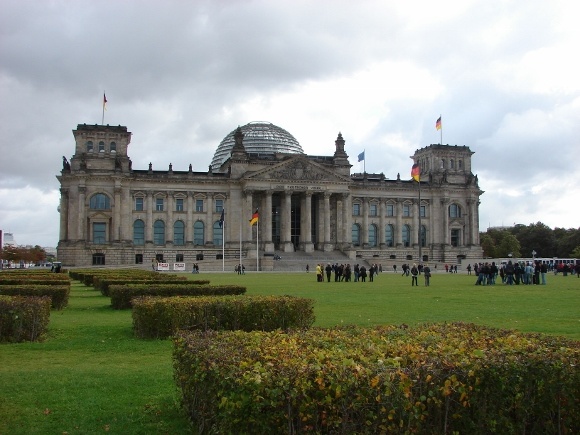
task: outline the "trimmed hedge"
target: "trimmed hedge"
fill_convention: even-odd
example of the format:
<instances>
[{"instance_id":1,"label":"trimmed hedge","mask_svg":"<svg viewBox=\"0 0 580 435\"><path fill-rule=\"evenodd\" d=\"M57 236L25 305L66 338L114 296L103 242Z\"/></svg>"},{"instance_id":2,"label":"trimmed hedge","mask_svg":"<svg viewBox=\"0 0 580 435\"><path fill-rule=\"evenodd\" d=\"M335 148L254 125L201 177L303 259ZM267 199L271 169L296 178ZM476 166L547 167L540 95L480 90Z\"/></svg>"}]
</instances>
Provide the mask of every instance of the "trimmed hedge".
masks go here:
<instances>
[{"instance_id":1,"label":"trimmed hedge","mask_svg":"<svg viewBox=\"0 0 580 435\"><path fill-rule=\"evenodd\" d=\"M137 279L135 278L148 279L156 279L162 276L171 276L169 275L161 274L157 272L140 269L77 269L69 271L69 276L73 279L83 282L87 286L93 286L93 281L94 277L104 277L111 278L115 276L125 278L130 278Z\"/></svg>"},{"instance_id":2,"label":"trimmed hedge","mask_svg":"<svg viewBox=\"0 0 580 435\"><path fill-rule=\"evenodd\" d=\"M310 327L314 323L313 300L288 296L217 296L181 297L177 296L168 298L150 297L140 297L133 299L133 326L136 336L143 338L167 338L180 329L221 330L236 330L251 331L256 330L269 331L277 329L302 328Z\"/></svg>"},{"instance_id":3,"label":"trimmed hedge","mask_svg":"<svg viewBox=\"0 0 580 435\"><path fill-rule=\"evenodd\" d=\"M47 332L50 314L51 298L46 296L42 297L8 296L0 295L0 342L11 342L38 341Z\"/></svg>"},{"instance_id":4,"label":"trimmed hedge","mask_svg":"<svg viewBox=\"0 0 580 435\"><path fill-rule=\"evenodd\" d=\"M60 310L66 307L68 304L70 292L70 284L62 285L57 283L50 285L14 285L10 286L6 285L0 285L0 295L9 295L13 296L17 295L26 296L47 296L51 298L51 307L56 310Z\"/></svg>"},{"instance_id":5,"label":"trimmed hedge","mask_svg":"<svg viewBox=\"0 0 580 435\"><path fill-rule=\"evenodd\" d=\"M109 287L113 285L138 284L150 285L156 283L181 283L188 284L187 277L171 275L162 275L159 277L136 277L115 275L113 276L109 276L93 277L93 285L95 289L100 290L103 295L109 297Z\"/></svg>"},{"instance_id":6,"label":"trimmed hedge","mask_svg":"<svg viewBox=\"0 0 580 435\"><path fill-rule=\"evenodd\" d=\"M165 297L176 296L211 296L240 295L246 292L246 287L233 285L211 286L208 280L202 280L198 281L189 281L186 283L174 283L172 284L164 283L144 285L137 284L119 285L113 285L109 287L109 295L111 299L111 306L115 309L128 309L132 307L131 300L136 297L143 296L161 296Z\"/></svg>"},{"instance_id":7,"label":"trimmed hedge","mask_svg":"<svg viewBox=\"0 0 580 435\"><path fill-rule=\"evenodd\" d=\"M411 329L391 327L374 328L314 329L294 332L180 331L174 339L174 376L182 395L182 402L198 433L349 433L366 434L391 433L456 433L467 434L580 433L580 342L556 337L535 335L457 323L424 326Z\"/></svg>"}]
</instances>

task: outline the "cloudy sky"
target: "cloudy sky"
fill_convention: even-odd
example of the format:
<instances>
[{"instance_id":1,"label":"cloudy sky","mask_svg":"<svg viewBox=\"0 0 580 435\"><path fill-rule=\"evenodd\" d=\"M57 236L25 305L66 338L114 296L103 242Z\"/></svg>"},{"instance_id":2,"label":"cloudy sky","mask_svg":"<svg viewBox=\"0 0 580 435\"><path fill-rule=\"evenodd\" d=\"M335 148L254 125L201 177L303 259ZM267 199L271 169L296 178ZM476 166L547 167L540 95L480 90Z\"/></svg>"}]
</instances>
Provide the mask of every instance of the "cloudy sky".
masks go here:
<instances>
[{"instance_id":1,"label":"cloudy sky","mask_svg":"<svg viewBox=\"0 0 580 435\"><path fill-rule=\"evenodd\" d=\"M481 198L480 227L542 222L551 227L579 228L580 64L578 60L580 3L575 0L446 0L430 1L170 0L1 0L0 5L0 229L13 233L17 243L56 246L58 239L58 175L63 155L70 158L74 151L72 131L78 123L101 123L103 91L108 99L105 124L127 126L133 135L129 151L135 169L145 169L150 161L155 169L165 169L172 162L174 170L206 170L220 141L234 128L252 121L269 121L293 133L307 154L333 154L336 135L342 131L355 173L364 169L355 157L365 149L367 172L382 172L389 178L408 177L413 151L441 140L434 121L442 115L444 144L468 145L474 153L472 166L485 193Z\"/></svg>"}]
</instances>

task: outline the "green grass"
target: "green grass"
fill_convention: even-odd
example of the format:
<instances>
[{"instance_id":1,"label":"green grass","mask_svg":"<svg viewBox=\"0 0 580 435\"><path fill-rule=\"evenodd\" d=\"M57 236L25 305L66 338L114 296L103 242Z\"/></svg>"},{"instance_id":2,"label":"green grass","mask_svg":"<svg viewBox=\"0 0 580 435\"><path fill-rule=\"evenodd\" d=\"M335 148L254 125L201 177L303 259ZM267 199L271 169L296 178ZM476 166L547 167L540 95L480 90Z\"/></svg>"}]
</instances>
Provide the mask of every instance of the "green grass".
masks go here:
<instances>
[{"instance_id":1,"label":"green grass","mask_svg":"<svg viewBox=\"0 0 580 435\"><path fill-rule=\"evenodd\" d=\"M0 344L0 434L90 434L94 433L131 434L177 434L192 433L187 420L179 408L177 391L172 378L171 341L140 341L133 337L130 311L114 311L109 306L109 300L93 289L76 283L72 289L69 307L62 311L52 311L48 335L43 343ZM548 286L474 286L475 277L462 274L435 273L429 287L420 286L411 288L410 278L391 273L380 274L374 283L316 283L314 273L277 274L273 273L237 275L233 273L204 275L214 284L236 283L247 286L249 294L288 294L315 299L316 326L327 327L344 324L368 326L381 324L414 325L427 322L462 321L529 332L541 332L580 340L580 278L548 275ZM188 275L193 279L200 275Z\"/></svg>"}]
</instances>

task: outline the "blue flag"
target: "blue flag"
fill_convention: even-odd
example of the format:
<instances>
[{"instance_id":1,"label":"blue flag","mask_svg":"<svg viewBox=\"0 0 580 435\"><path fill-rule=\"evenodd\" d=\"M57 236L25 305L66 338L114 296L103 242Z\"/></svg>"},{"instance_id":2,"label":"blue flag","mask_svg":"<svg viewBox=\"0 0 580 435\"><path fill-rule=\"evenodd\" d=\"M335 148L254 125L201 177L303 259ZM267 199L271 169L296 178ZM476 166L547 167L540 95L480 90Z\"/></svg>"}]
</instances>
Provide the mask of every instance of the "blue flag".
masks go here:
<instances>
[{"instance_id":1,"label":"blue flag","mask_svg":"<svg viewBox=\"0 0 580 435\"><path fill-rule=\"evenodd\" d=\"M360 162L364 160L365 160L365 151L364 151L358 155L358 162Z\"/></svg>"},{"instance_id":2,"label":"blue flag","mask_svg":"<svg viewBox=\"0 0 580 435\"><path fill-rule=\"evenodd\" d=\"M221 214L220 221L219 219L219 224L220 228L222 228L224 223L225 215L225 208L223 208Z\"/></svg>"}]
</instances>

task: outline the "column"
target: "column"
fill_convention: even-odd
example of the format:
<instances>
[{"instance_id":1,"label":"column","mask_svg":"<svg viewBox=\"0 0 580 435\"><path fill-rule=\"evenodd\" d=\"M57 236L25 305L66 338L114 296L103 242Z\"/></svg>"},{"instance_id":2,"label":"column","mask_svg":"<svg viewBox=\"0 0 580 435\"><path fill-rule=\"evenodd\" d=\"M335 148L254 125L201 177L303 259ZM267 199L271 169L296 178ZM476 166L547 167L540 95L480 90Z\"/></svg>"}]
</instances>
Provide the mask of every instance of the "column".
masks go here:
<instances>
[{"instance_id":1,"label":"column","mask_svg":"<svg viewBox=\"0 0 580 435\"><path fill-rule=\"evenodd\" d=\"M61 197L60 200L60 229L59 240L64 241L68 240L69 209L68 205L69 195L69 190L66 188L60 188Z\"/></svg>"},{"instance_id":2,"label":"column","mask_svg":"<svg viewBox=\"0 0 580 435\"><path fill-rule=\"evenodd\" d=\"M291 240L291 207L292 191L284 191L282 200L281 215L281 247L284 252L294 252L294 247Z\"/></svg>"},{"instance_id":3,"label":"column","mask_svg":"<svg viewBox=\"0 0 580 435\"><path fill-rule=\"evenodd\" d=\"M362 198L362 214L361 243L363 248L368 248L369 246L368 232L369 224L369 216L368 218L369 213L368 198Z\"/></svg>"},{"instance_id":4,"label":"column","mask_svg":"<svg viewBox=\"0 0 580 435\"><path fill-rule=\"evenodd\" d=\"M324 226L324 251L332 251L333 247L331 243L330 230L331 223L330 204L330 193L325 191L324 196L324 214L323 218Z\"/></svg>"},{"instance_id":5,"label":"column","mask_svg":"<svg viewBox=\"0 0 580 435\"><path fill-rule=\"evenodd\" d=\"M411 239L412 246L418 247L419 241L419 213L420 211L418 202L414 201L413 204L413 226L412 230Z\"/></svg>"},{"instance_id":6,"label":"column","mask_svg":"<svg viewBox=\"0 0 580 435\"><path fill-rule=\"evenodd\" d=\"M442 199L441 201L442 205L441 210L442 215L443 237L442 243L446 244L444 245L449 245L450 241L449 238L450 236L449 231L449 217L448 206L449 200L447 199Z\"/></svg>"},{"instance_id":7,"label":"column","mask_svg":"<svg viewBox=\"0 0 580 435\"><path fill-rule=\"evenodd\" d=\"M312 241L312 231L311 227L312 217L312 193L307 191L304 195L303 202L304 206L302 209L302 215L301 238L304 252L314 252L314 247Z\"/></svg>"},{"instance_id":8,"label":"column","mask_svg":"<svg viewBox=\"0 0 580 435\"><path fill-rule=\"evenodd\" d=\"M268 190L264 192L262 214L263 215L262 224L262 237L264 245L264 252L274 252L274 245L272 241L272 190Z\"/></svg>"},{"instance_id":9,"label":"column","mask_svg":"<svg viewBox=\"0 0 580 435\"><path fill-rule=\"evenodd\" d=\"M206 203L207 207L206 212L206 217L205 222L206 220L205 228L207 229L205 233L205 242L210 241L213 245L213 213L214 209L213 200L213 193L208 193Z\"/></svg>"},{"instance_id":10,"label":"column","mask_svg":"<svg viewBox=\"0 0 580 435\"><path fill-rule=\"evenodd\" d=\"M153 205L154 207L153 200L153 191L147 191L146 195L146 211L145 234L145 243L153 243Z\"/></svg>"},{"instance_id":11,"label":"column","mask_svg":"<svg viewBox=\"0 0 580 435\"><path fill-rule=\"evenodd\" d=\"M173 244L174 238L174 229L173 212L175 207L174 204L174 191L168 191L167 194L166 222L167 242L171 241Z\"/></svg>"},{"instance_id":12,"label":"column","mask_svg":"<svg viewBox=\"0 0 580 435\"><path fill-rule=\"evenodd\" d=\"M193 215L194 203L193 196L194 192L188 192L186 210L186 228L185 232L186 242L187 245L193 245Z\"/></svg>"},{"instance_id":13,"label":"column","mask_svg":"<svg viewBox=\"0 0 580 435\"><path fill-rule=\"evenodd\" d=\"M121 209L122 205L121 196L122 190L119 183L116 182L114 190L114 205L113 222L110 236L110 240L115 241L121 241Z\"/></svg>"},{"instance_id":14,"label":"column","mask_svg":"<svg viewBox=\"0 0 580 435\"><path fill-rule=\"evenodd\" d=\"M86 242L90 242L90 238L85 234L86 222L86 209L85 200L86 192L86 188L84 185L78 187L79 196L78 207L78 218L77 225L78 223L77 236L77 240L82 240Z\"/></svg>"},{"instance_id":15,"label":"column","mask_svg":"<svg viewBox=\"0 0 580 435\"><path fill-rule=\"evenodd\" d=\"M343 193L342 198L343 205L342 210L343 217L342 240L342 249L349 249L352 244L352 208L351 197L349 193Z\"/></svg>"},{"instance_id":16,"label":"column","mask_svg":"<svg viewBox=\"0 0 580 435\"><path fill-rule=\"evenodd\" d=\"M385 236L386 218L386 204L384 200L379 201L379 216L380 224L379 222L380 227L377 235L378 239L378 246L382 249L386 248L385 244L385 240L386 234Z\"/></svg>"},{"instance_id":17,"label":"column","mask_svg":"<svg viewBox=\"0 0 580 435\"><path fill-rule=\"evenodd\" d=\"M242 217L242 226L243 240L246 244L252 242L253 238L253 226L250 225L249 222L255 210L253 207L252 197L253 199L253 191L249 190L244 191L244 209ZM250 250L251 248L246 247Z\"/></svg>"},{"instance_id":18,"label":"column","mask_svg":"<svg viewBox=\"0 0 580 435\"><path fill-rule=\"evenodd\" d=\"M402 237L402 200L397 198L395 214L396 212L396 217L395 240L395 246L400 247L401 247L403 242Z\"/></svg>"}]
</instances>

